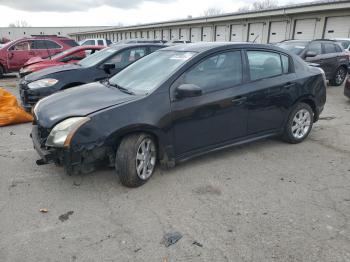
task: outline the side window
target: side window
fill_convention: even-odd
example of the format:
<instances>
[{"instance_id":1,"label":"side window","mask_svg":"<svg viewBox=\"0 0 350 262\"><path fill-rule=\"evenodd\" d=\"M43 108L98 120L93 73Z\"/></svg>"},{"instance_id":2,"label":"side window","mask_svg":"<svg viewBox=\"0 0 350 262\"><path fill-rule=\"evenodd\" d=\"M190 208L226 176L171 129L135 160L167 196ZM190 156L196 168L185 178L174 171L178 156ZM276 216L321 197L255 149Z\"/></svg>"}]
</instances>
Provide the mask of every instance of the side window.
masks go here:
<instances>
[{"instance_id":1,"label":"side window","mask_svg":"<svg viewBox=\"0 0 350 262\"><path fill-rule=\"evenodd\" d=\"M46 44L46 45L48 49L60 49L61 47L60 45L53 41L47 40L42 40L47 43Z\"/></svg>"},{"instance_id":2,"label":"side window","mask_svg":"<svg viewBox=\"0 0 350 262\"><path fill-rule=\"evenodd\" d=\"M265 51L248 51L247 53L248 57L250 72L250 76L251 80L255 80L272 77L274 76L281 75L283 71L282 68L281 58L279 54L271 52Z\"/></svg>"},{"instance_id":3,"label":"side window","mask_svg":"<svg viewBox=\"0 0 350 262\"><path fill-rule=\"evenodd\" d=\"M316 53L316 55L320 55L322 52L322 48L321 43L317 42L313 42L309 45L308 50L309 51L311 51Z\"/></svg>"},{"instance_id":4,"label":"side window","mask_svg":"<svg viewBox=\"0 0 350 262\"><path fill-rule=\"evenodd\" d=\"M27 51L31 49L31 42L26 41L22 41L22 42L16 44L12 46L9 50L12 51Z\"/></svg>"},{"instance_id":5,"label":"side window","mask_svg":"<svg viewBox=\"0 0 350 262\"><path fill-rule=\"evenodd\" d=\"M324 52L325 54L332 53L336 53L336 46L332 43L324 43Z\"/></svg>"},{"instance_id":6,"label":"side window","mask_svg":"<svg viewBox=\"0 0 350 262\"><path fill-rule=\"evenodd\" d=\"M98 45L104 46L102 45L104 45L104 41L102 40L98 40Z\"/></svg>"},{"instance_id":7,"label":"side window","mask_svg":"<svg viewBox=\"0 0 350 262\"><path fill-rule=\"evenodd\" d=\"M85 46L86 45L95 45L95 41L93 40L86 40L86 41L81 44L81 45Z\"/></svg>"},{"instance_id":8,"label":"side window","mask_svg":"<svg viewBox=\"0 0 350 262\"><path fill-rule=\"evenodd\" d=\"M289 57L285 55L281 55L282 62L283 72L285 74L289 73Z\"/></svg>"},{"instance_id":9,"label":"side window","mask_svg":"<svg viewBox=\"0 0 350 262\"><path fill-rule=\"evenodd\" d=\"M338 46L340 45L335 45L336 51L338 53L344 52L343 51L342 47Z\"/></svg>"},{"instance_id":10,"label":"side window","mask_svg":"<svg viewBox=\"0 0 350 262\"><path fill-rule=\"evenodd\" d=\"M115 67L118 68L123 68L125 67L131 63L139 59L145 55L146 53L146 48L145 48L141 47L143 48L139 48L129 49L125 50L117 54L111 58L106 61L105 63L111 63L115 64Z\"/></svg>"},{"instance_id":11,"label":"side window","mask_svg":"<svg viewBox=\"0 0 350 262\"><path fill-rule=\"evenodd\" d=\"M59 49L62 47L56 43L52 41L46 40L35 40L33 45L33 48L31 49Z\"/></svg>"},{"instance_id":12,"label":"side window","mask_svg":"<svg viewBox=\"0 0 350 262\"><path fill-rule=\"evenodd\" d=\"M196 65L187 72L182 76L182 84L193 84L198 86L202 89L203 93L207 93L224 89L232 87L242 82L242 70L241 51L233 51L212 56L208 58Z\"/></svg>"}]
</instances>

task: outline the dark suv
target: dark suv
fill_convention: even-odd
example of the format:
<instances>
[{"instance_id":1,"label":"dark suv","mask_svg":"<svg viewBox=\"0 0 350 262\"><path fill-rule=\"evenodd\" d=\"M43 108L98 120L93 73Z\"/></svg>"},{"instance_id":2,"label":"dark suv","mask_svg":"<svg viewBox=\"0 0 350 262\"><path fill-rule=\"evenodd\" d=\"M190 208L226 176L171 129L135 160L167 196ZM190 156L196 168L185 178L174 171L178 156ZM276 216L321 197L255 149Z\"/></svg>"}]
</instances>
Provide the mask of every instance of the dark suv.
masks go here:
<instances>
[{"instance_id":1,"label":"dark suv","mask_svg":"<svg viewBox=\"0 0 350 262\"><path fill-rule=\"evenodd\" d=\"M331 85L339 86L343 83L346 77L348 69L349 62L349 58L340 44L335 41L331 40L322 40L315 40L311 41L305 40L291 40L282 42L276 45L282 48L286 49L299 56L306 61L312 63L318 64L325 72L327 80L329 80Z\"/></svg>"}]
</instances>

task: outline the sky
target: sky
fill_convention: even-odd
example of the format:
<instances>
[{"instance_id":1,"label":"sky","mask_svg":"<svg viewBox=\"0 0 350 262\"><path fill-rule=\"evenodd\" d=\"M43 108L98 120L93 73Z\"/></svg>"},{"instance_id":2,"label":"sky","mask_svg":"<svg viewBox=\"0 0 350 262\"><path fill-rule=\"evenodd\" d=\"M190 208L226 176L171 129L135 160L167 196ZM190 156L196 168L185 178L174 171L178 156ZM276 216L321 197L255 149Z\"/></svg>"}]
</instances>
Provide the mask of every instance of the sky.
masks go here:
<instances>
[{"instance_id":1,"label":"sky","mask_svg":"<svg viewBox=\"0 0 350 262\"><path fill-rule=\"evenodd\" d=\"M227 12L235 12L240 8L248 5L255 0L152 0L67 0L0 0L0 26L4 27L16 21L25 21L31 26L116 26L121 23L124 25L132 25L155 22L191 17L201 16L206 9L215 7ZM312 2L312 0L279 0L278 5L284 5L293 3Z\"/></svg>"}]
</instances>

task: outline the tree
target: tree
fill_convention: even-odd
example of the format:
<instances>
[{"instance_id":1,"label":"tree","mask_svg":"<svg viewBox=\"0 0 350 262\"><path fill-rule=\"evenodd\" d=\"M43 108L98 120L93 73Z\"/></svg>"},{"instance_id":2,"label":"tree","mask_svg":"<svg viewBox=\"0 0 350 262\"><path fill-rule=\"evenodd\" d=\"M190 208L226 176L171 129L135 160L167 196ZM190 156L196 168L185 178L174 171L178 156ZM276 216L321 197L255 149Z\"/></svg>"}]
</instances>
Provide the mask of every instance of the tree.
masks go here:
<instances>
[{"instance_id":1,"label":"tree","mask_svg":"<svg viewBox=\"0 0 350 262\"><path fill-rule=\"evenodd\" d=\"M14 22L9 24L9 27L30 27L29 23L26 21L23 20L19 21L21 20L17 20Z\"/></svg>"},{"instance_id":2,"label":"tree","mask_svg":"<svg viewBox=\"0 0 350 262\"><path fill-rule=\"evenodd\" d=\"M207 9L203 12L203 16L206 17L219 15L224 13L222 9L214 7L212 7Z\"/></svg>"},{"instance_id":3,"label":"tree","mask_svg":"<svg viewBox=\"0 0 350 262\"><path fill-rule=\"evenodd\" d=\"M278 5L278 1L276 0L259 0L254 2L250 5L245 6L238 9L239 12L255 11L264 10L272 8L276 8Z\"/></svg>"}]
</instances>

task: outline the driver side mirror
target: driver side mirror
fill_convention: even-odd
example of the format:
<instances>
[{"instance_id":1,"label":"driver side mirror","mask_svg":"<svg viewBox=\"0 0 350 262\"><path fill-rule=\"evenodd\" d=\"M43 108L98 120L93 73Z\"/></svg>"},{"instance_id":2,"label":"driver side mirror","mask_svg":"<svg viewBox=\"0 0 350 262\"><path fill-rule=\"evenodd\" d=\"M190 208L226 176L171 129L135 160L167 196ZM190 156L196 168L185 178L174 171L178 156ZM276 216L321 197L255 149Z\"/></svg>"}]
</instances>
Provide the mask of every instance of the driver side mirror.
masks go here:
<instances>
[{"instance_id":1,"label":"driver side mirror","mask_svg":"<svg viewBox=\"0 0 350 262\"><path fill-rule=\"evenodd\" d=\"M306 58L309 57L316 57L317 55L317 53L313 51L307 51L305 56Z\"/></svg>"},{"instance_id":2,"label":"driver side mirror","mask_svg":"<svg viewBox=\"0 0 350 262\"><path fill-rule=\"evenodd\" d=\"M199 86L192 84L182 84L176 88L176 97L179 98L194 97L202 95L202 90Z\"/></svg>"},{"instance_id":3,"label":"driver side mirror","mask_svg":"<svg viewBox=\"0 0 350 262\"><path fill-rule=\"evenodd\" d=\"M110 74L110 70L115 69L115 64L113 63L107 63L103 65L103 69L106 73Z\"/></svg>"}]
</instances>

